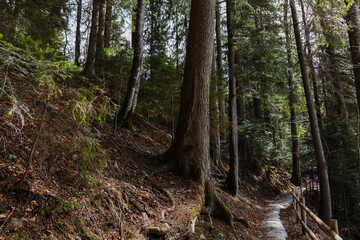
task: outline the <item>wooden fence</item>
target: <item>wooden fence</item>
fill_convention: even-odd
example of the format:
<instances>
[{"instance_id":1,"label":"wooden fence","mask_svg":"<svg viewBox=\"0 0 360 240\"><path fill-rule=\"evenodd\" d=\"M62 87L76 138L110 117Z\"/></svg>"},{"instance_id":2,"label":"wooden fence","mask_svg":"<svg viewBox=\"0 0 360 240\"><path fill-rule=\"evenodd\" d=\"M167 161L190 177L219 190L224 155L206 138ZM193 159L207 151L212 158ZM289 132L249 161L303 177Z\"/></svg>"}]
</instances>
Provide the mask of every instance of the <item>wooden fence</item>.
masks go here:
<instances>
[{"instance_id":1,"label":"wooden fence","mask_svg":"<svg viewBox=\"0 0 360 240\"><path fill-rule=\"evenodd\" d=\"M342 238L338 235L339 233L338 227L337 220L333 219L331 221L331 227L330 227L326 224L308 208L305 205L305 196L304 198L302 193L299 197L299 195L294 191L290 193L292 194L293 198L293 202L292 204L294 208L295 212L297 216L297 221L301 223L302 227L302 230L303 234L308 234L313 240L317 240L319 239L309 227L307 224L307 215L309 215L316 223L323 232L329 236L331 240L342 240ZM316 186L318 189L318 184Z\"/></svg>"}]
</instances>

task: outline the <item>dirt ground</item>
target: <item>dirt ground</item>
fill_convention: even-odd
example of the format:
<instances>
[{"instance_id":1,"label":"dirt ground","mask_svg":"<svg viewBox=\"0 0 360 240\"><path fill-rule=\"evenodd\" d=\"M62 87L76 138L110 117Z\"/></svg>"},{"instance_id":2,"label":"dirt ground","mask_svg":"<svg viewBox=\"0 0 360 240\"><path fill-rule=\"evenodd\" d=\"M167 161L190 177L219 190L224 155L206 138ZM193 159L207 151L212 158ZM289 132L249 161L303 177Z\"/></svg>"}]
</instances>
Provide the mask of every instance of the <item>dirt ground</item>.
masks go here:
<instances>
[{"instance_id":1,"label":"dirt ground","mask_svg":"<svg viewBox=\"0 0 360 240\"><path fill-rule=\"evenodd\" d=\"M18 122L7 113L11 104L2 99L0 106L2 150L0 154L0 239L153 239L181 239L190 229L192 216L197 212L196 185L190 181L174 175L160 157L169 148L171 141L170 129L140 115L135 116L132 130L119 129L114 133L113 121L91 125L79 125L74 121L63 97L51 99L46 115L42 121L45 104L27 83L27 79L15 76L10 76L18 100L28 107L31 117L25 117L25 126L20 128ZM213 181L219 194L234 216L235 231L220 219L215 216L199 215L192 239L235 239L235 233L242 239L262 239L264 235L261 228L262 221L267 211L267 206L280 190L289 188L288 176L271 166L263 165L256 172L249 171L241 176L239 197L230 196L223 187L225 176L214 168ZM81 149L74 149L74 142L79 136L100 143L106 154L95 160L105 164L98 174L92 162L84 172L79 170L81 161ZM28 163L29 169L27 177L18 187L15 183L24 176ZM33 145L38 136L38 145ZM33 158L29 165L32 150ZM43 130L39 131L41 124Z\"/></svg>"}]
</instances>

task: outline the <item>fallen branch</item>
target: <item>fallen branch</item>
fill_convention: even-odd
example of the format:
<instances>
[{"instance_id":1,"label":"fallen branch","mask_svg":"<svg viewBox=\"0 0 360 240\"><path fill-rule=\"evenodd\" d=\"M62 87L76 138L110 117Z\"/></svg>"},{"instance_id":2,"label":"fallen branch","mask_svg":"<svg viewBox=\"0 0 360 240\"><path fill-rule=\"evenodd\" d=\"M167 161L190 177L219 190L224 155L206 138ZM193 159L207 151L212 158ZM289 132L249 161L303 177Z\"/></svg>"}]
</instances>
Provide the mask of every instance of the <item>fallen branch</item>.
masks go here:
<instances>
[{"instance_id":1,"label":"fallen branch","mask_svg":"<svg viewBox=\"0 0 360 240\"><path fill-rule=\"evenodd\" d=\"M196 215L191 221L190 228L185 234L178 239L179 240L185 240L190 239L190 238L195 232L195 228L196 222L198 217Z\"/></svg>"},{"instance_id":2,"label":"fallen branch","mask_svg":"<svg viewBox=\"0 0 360 240\"><path fill-rule=\"evenodd\" d=\"M25 173L19 181L13 185L13 188L18 188L25 180L27 176L30 169L31 163L32 163L36 147L43 128L44 123L48 105L47 100L45 103L45 107L42 116L38 131L38 132L35 138L31 151L27 164Z\"/></svg>"},{"instance_id":3,"label":"fallen branch","mask_svg":"<svg viewBox=\"0 0 360 240\"><path fill-rule=\"evenodd\" d=\"M6 218L3 223L0 227L0 232L1 230L7 221L14 212L15 211L15 207L12 207L12 210Z\"/></svg>"},{"instance_id":4,"label":"fallen branch","mask_svg":"<svg viewBox=\"0 0 360 240\"><path fill-rule=\"evenodd\" d=\"M4 79L1 89L2 91L0 93L0 99L2 96L3 92L5 92L5 88L7 80L8 70L9 67L7 66Z\"/></svg>"}]
</instances>

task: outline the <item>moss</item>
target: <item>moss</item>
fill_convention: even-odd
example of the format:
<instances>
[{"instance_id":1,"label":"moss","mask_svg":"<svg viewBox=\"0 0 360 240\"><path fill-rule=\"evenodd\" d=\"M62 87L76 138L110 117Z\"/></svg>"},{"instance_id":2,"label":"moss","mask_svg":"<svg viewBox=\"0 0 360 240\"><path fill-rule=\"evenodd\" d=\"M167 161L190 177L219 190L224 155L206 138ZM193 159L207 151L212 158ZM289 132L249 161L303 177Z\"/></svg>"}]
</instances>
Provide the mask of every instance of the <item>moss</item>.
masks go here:
<instances>
[{"instance_id":1,"label":"moss","mask_svg":"<svg viewBox=\"0 0 360 240\"><path fill-rule=\"evenodd\" d=\"M95 234L85 226L83 220L79 218L74 218L73 221L73 223L76 229L79 234L79 235L82 239L97 240L101 240L101 237L100 237Z\"/></svg>"},{"instance_id":2,"label":"moss","mask_svg":"<svg viewBox=\"0 0 360 240\"><path fill-rule=\"evenodd\" d=\"M75 231L74 227L65 222L61 222L60 221L56 222L57 227L62 231L62 232L67 233L73 234Z\"/></svg>"},{"instance_id":3,"label":"moss","mask_svg":"<svg viewBox=\"0 0 360 240\"><path fill-rule=\"evenodd\" d=\"M196 218L195 217L200 215L200 211L198 209L194 209L190 211L190 219Z\"/></svg>"},{"instance_id":4,"label":"moss","mask_svg":"<svg viewBox=\"0 0 360 240\"><path fill-rule=\"evenodd\" d=\"M47 237L43 238L45 240L59 240L54 236L45 236Z\"/></svg>"}]
</instances>

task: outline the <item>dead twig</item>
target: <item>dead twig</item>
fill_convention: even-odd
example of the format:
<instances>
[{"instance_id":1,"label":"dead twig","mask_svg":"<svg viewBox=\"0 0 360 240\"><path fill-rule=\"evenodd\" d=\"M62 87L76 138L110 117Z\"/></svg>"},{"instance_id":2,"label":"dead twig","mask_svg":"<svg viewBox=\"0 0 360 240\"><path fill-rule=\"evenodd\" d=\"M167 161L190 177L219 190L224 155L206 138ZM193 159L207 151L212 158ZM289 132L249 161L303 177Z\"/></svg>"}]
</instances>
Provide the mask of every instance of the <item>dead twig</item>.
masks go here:
<instances>
[{"instance_id":1,"label":"dead twig","mask_svg":"<svg viewBox=\"0 0 360 240\"><path fill-rule=\"evenodd\" d=\"M42 116L38 131L38 132L35 138L31 151L27 164L25 173L24 174L20 180L15 184L14 183L13 188L16 188L20 186L25 180L27 176L30 169L31 164L34 156L35 150L41 134L43 127L47 110L48 104L46 100L45 105L45 107Z\"/></svg>"},{"instance_id":2,"label":"dead twig","mask_svg":"<svg viewBox=\"0 0 360 240\"><path fill-rule=\"evenodd\" d=\"M2 225L0 227L0 232L7 221L14 212L15 211L15 207L12 207L12 210L6 218Z\"/></svg>"},{"instance_id":3,"label":"dead twig","mask_svg":"<svg viewBox=\"0 0 360 240\"><path fill-rule=\"evenodd\" d=\"M83 201L83 205L86 210L88 214L88 215L93 222L94 222L95 226L97 226L97 222L93 219L92 215L89 210L86 203L84 202L86 201Z\"/></svg>"},{"instance_id":4,"label":"dead twig","mask_svg":"<svg viewBox=\"0 0 360 240\"><path fill-rule=\"evenodd\" d=\"M8 68L10 67L7 66L4 79L3 83L1 89L2 87L1 91L2 90L0 93L0 99L2 96L3 92L5 92L6 80L7 82Z\"/></svg>"},{"instance_id":5,"label":"dead twig","mask_svg":"<svg viewBox=\"0 0 360 240\"><path fill-rule=\"evenodd\" d=\"M195 227L197 219L197 216L191 220L190 228L185 234L181 236L178 240L185 240L190 239L190 238L195 232Z\"/></svg>"}]
</instances>

